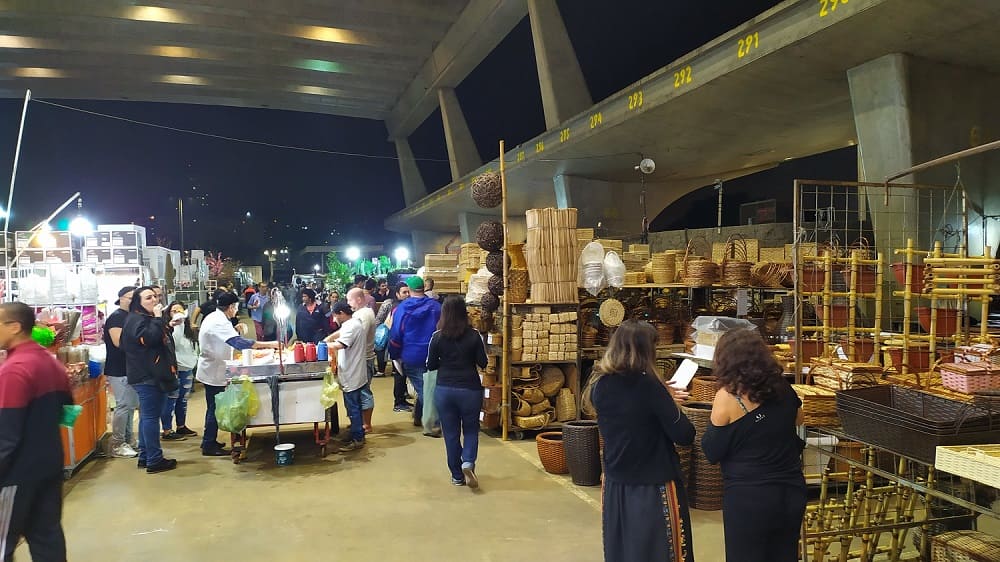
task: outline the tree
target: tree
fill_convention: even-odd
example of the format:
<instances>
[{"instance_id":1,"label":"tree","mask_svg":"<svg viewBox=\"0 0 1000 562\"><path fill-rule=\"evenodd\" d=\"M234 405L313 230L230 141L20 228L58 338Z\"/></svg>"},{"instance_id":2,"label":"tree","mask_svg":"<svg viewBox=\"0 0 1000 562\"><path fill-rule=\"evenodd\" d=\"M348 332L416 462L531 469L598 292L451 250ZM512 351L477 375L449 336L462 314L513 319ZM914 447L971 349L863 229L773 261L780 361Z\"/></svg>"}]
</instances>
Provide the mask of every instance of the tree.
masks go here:
<instances>
[{"instance_id":1,"label":"tree","mask_svg":"<svg viewBox=\"0 0 1000 562\"><path fill-rule=\"evenodd\" d=\"M236 273L242 265L240 261L228 257L224 257L221 252L211 253L213 252L206 252L205 262L208 267L210 277L218 281L236 283Z\"/></svg>"},{"instance_id":2,"label":"tree","mask_svg":"<svg viewBox=\"0 0 1000 562\"><path fill-rule=\"evenodd\" d=\"M329 252L326 257L327 267L326 285L340 290L353 282L353 273L350 266L340 261L335 252Z\"/></svg>"}]
</instances>

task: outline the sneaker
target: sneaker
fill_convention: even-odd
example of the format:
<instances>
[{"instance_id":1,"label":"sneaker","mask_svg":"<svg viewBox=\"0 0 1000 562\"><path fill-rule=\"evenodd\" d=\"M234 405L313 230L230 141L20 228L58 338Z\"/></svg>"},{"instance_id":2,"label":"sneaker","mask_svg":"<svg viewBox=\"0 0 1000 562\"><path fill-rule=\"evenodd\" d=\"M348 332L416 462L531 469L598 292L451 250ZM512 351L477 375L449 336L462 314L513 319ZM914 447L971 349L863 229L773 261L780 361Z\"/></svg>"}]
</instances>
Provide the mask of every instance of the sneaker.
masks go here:
<instances>
[{"instance_id":1,"label":"sneaker","mask_svg":"<svg viewBox=\"0 0 1000 562\"><path fill-rule=\"evenodd\" d=\"M465 462L462 466L462 472L465 477L465 481L469 487L474 489L479 487L478 479L475 473L474 467L473 463Z\"/></svg>"},{"instance_id":2,"label":"sneaker","mask_svg":"<svg viewBox=\"0 0 1000 562\"><path fill-rule=\"evenodd\" d=\"M224 448L219 447L219 448L206 449L202 449L202 456L217 457L223 456L227 456L231 453L223 449Z\"/></svg>"},{"instance_id":3,"label":"sneaker","mask_svg":"<svg viewBox=\"0 0 1000 562\"><path fill-rule=\"evenodd\" d=\"M176 432L168 432L170 433L165 433L161 435L161 441L178 441L185 440L187 437Z\"/></svg>"},{"instance_id":4,"label":"sneaker","mask_svg":"<svg viewBox=\"0 0 1000 562\"><path fill-rule=\"evenodd\" d=\"M401 412L408 413L413 411L413 410L412 406L406 405L397 405L399 406L394 406L393 411L396 412Z\"/></svg>"},{"instance_id":5,"label":"sneaker","mask_svg":"<svg viewBox=\"0 0 1000 562\"><path fill-rule=\"evenodd\" d=\"M438 429L428 432L424 432L423 435L426 436L434 438L440 438L442 437L442 433L440 429Z\"/></svg>"},{"instance_id":6,"label":"sneaker","mask_svg":"<svg viewBox=\"0 0 1000 562\"><path fill-rule=\"evenodd\" d=\"M343 453L356 451L362 449L364 446L364 442L360 441L352 440L340 448L339 452Z\"/></svg>"},{"instance_id":7,"label":"sneaker","mask_svg":"<svg viewBox=\"0 0 1000 562\"><path fill-rule=\"evenodd\" d=\"M132 447L125 443L113 448L111 452L111 456L117 458L134 458L138 456L138 452L135 451Z\"/></svg>"},{"instance_id":8,"label":"sneaker","mask_svg":"<svg viewBox=\"0 0 1000 562\"><path fill-rule=\"evenodd\" d=\"M452 477L451 482L454 486L466 486L466 481L463 479L457 479L453 478Z\"/></svg>"},{"instance_id":9,"label":"sneaker","mask_svg":"<svg viewBox=\"0 0 1000 562\"><path fill-rule=\"evenodd\" d=\"M163 459L154 465L149 465L145 468L147 473L152 474L169 471L175 469L177 466L177 461L174 459Z\"/></svg>"},{"instance_id":10,"label":"sneaker","mask_svg":"<svg viewBox=\"0 0 1000 562\"><path fill-rule=\"evenodd\" d=\"M181 426L176 429L175 433L180 435L187 436L196 436L197 434L196 432L186 427Z\"/></svg>"},{"instance_id":11,"label":"sneaker","mask_svg":"<svg viewBox=\"0 0 1000 562\"><path fill-rule=\"evenodd\" d=\"M137 468L139 469L143 469L147 468L147 464L145 459L139 459L137 462Z\"/></svg>"}]
</instances>

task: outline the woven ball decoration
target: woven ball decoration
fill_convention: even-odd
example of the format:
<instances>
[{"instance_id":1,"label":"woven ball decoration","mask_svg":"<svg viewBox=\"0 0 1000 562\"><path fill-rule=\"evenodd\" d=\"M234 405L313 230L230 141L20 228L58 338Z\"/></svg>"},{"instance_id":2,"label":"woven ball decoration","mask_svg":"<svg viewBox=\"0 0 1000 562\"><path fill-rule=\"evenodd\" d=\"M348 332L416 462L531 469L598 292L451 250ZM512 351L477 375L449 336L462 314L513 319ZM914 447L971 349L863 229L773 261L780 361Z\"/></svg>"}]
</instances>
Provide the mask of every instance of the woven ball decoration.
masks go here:
<instances>
[{"instance_id":1,"label":"woven ball decoration","mask_svg":"<svg viewBox=\"0 0 1000 562\"><path fill-rule=\"evenodd\" d=\"M497 221L490 220L480 224L477 230L477 244L483 249L492 252L496 252L502 249L504 240L503 225Z\"/></svg>"},{"instance_id":2,"label":"woven ball decoration","mask_svg":"<svg viewBox=\"0 0 1000 562\"><path fill-rule=\"evenodd\" d=\"M613 298L609 298L600 305L598 313L601 321L606 327L619 326L624 319L625 313L625 308L621 302Z\"/></svg>"},{"instance_id":3,"label":"woven ball decoration","mask_svg":"<svg viewBox=\"0 0 1000 562\"><path fill-rule=\"evenodd\" d=\"M481 298L481 305L486 312L491 312L495 311L499 308L500 304L499 298L491 293L485 293Z\"/></svg>"},{"instance_id":4,"label":"woven ball decoration","mask_svg":"<svg viewBox=\"0 0 1000 562\"><path fill-rule=\"evenodd\" d=\"M499 251L495 251L488 254L485 261L485 265L488 271L494 275L502 275L503 271L503 253Z\"/></svg>"},{"instance_id":5,"label":"woven ball decoration","mask_svg":"<svg viewBox=\"0 0 1000 562\"><path fill-rule=\"evenodd\" d=\"M492 172L486 172L476 177L472 183L471 191L472 197L478 206L485 208L494 208L500 205L502 201L502 186L499 174Z\"/></svg>"},{"instance_id":6,"label":"woven ball decoration","mask_svg":"<svg viewBox=\"0 0 1000 562\"><path fill-rule=\"evenodd\" d=\"M498 297L504 295L503 277L499 275L493 275L488 281L488 289L490 293Z\"/></svg>"}]
</instances>

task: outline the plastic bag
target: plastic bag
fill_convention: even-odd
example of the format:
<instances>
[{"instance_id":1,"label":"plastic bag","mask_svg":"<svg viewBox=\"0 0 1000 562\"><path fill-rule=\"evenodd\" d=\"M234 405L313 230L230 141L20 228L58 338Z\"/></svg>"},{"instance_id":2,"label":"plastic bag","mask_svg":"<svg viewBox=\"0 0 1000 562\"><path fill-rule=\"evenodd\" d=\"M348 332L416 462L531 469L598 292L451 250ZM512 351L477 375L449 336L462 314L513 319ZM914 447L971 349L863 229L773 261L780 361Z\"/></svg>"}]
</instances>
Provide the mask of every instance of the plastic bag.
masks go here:
<instances>
[{"instance_id":1,"label":"plastic bag","mask_svg":"<svg viewBox=\"0 0 1000 562\"><path fill-rule=\"evenodd\" d=\"M250 396L256 394L246 392L243 384L233 382L224 391L215 397L215 416L220 430L232 433L240 433L245 429L251 417L249 413Z\"/></svg>"},{"instance_id":2,"label":"plastic bag","mask_svg":"<svg viewBox=\"0 0 1000 562\"><path fill-rule=\"evenodd\" d=\"M241 377L241 386L244 392L248 393L248 413L251 418L258 414L260 403L259 398L253 384L248 377Z\"/></svg>"},{"instance_id":3,"label":"plastic bag","mask_svg":"<svg viewBox=\"0 0 1000 562\"><path fill-rule=\"evenodd\" d=\"M335 377L330 369L327 370L324 376L324 382L320 397L320 402L324 410L331 408L337 403L338 394L341 388Z\"/></svg>"},{"instance_id":4,"label":"plastic bag","mask_svg":"<svg viewBox=\"0 0 1000 562\"><path fill-rule=\"evenodd\" d=\"M376 327L374 341L374 349L377 351L384 351L388 344L390 337L390 328L384 324L381 324Z\"/></svg>"},{"instance_id":5,"label":"plastic bag","mask_svg":"<svg viewBox=\"0 0 1000 562\"><path fill-rule=\"evenodd\" d=\"M624 280L626 269L625 265L618 254L613 251L609 251L606 255L603 262L604 275L608 284L613 287L620 288L624 285Z\"/></svg>"},{"instance_id":6,"label":"plastic bag","mask_svg":"<svg viewBox=\"0 0 1000 562\"><path fill-rule=\"evenodd\" d=\"M73 428L76 421L83 409L81 405L64 405L63 408L59 424L64 427Z\"/></svg>"},{"instance_id":7,"label":"plastic bag","mask_svg":"<svg viewBox=\"0 0 1000 562\"><path fill-rule=\"evenodd\" d=\"M439 422L439 417L436 409L434 397L438 372L435 370L425 372L423 379L423 387L422 422L424 433L434 432Z\"/></svg>"},{"instance_id":8,"label":"plastic bag","mask_svg":"<svg viewBox=\"0 0 1000 562\"><path fill-rule=\"evenodd\" d=\"M586 289L592 296L596 296L604 287L605 279L605 275L603 262L604 258L604 250L600 243L596 242L591 242L583 249L579 263L579 275L580 285Z\"/></svg>"}]
</instances>

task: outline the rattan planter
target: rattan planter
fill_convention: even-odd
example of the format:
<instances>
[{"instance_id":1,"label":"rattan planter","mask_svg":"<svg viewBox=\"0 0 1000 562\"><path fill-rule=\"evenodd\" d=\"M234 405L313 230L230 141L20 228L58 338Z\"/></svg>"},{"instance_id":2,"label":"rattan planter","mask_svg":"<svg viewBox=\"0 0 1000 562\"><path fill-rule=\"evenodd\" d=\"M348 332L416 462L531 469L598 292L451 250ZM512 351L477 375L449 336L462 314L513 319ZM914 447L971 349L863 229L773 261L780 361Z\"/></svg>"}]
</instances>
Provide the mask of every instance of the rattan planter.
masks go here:
<instances>
[{"instance_id":1,"label":"rattan planter","mask_svg":"<svg viewBox=\"0 0 1000 562\"><path fill-rule=\"evenodd\" d=\"M563 440L563 436L561 431L540 432L536 437L536 445L539 457L545 471L552 474L567 474L569 471L567 463Z\"/></svg>"},{"instance_id":2,"label":"rattan planter","mask_svg":"<svg viewBox=\"0 0 1000 562\"><path fill-rule=\"evenodd\" d=\"M598 425L596 421L581 420L566 422L563 427L563 437L567 463L574 484L585 486L595 486L601 483L601 468Z\"/></svg>"},{"instance_id":3,"label":"rattan planter","mask_svg":"<svg viewBox=\"0 0 1000 562\"><path fill-rule=\"evenodd\" d=\"M498 206L502 203L502 186L499 174L492 172L485 172L474 178L471 188L471 194L473 199L477 205L483 208L494 208Z\"/></svg>"}]
</instances>

